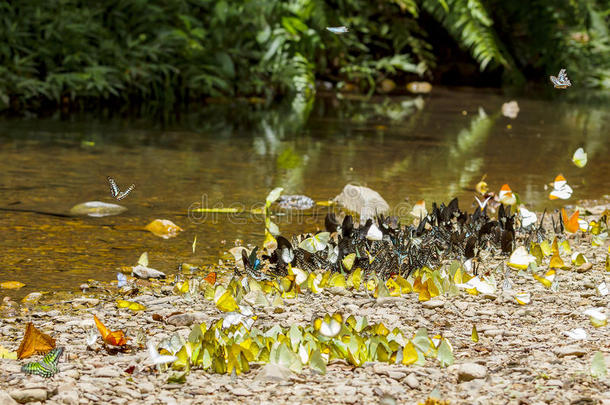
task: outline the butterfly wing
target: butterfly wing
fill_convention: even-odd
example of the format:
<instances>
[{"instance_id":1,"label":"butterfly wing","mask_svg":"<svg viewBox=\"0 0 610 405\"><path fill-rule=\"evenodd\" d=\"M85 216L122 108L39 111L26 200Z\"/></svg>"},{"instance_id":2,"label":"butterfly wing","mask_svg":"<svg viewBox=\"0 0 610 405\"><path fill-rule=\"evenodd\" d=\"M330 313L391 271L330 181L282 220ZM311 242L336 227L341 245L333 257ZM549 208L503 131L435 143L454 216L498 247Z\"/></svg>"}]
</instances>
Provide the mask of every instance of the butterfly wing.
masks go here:
<instances>
[{"instance_id":1,"label":"butterfly wing","mask_svg":"<svg viewBox=\"0 0 610 405\"><path fill-rule=\"evenodd\" d=\"M121 200L125 198L129 193L135 189L135 184L131 184L125 191L119 193L116 197L117 200Z\"/></svg>"},{"instance_id":2,"label":"butterfly wing","mask_svg":"<svg viewBox=\"0 0 610 405\"><path fill-rule=\"evenodd\" d=\"M21 370L25 373L38 375L44 378L48 378L52 377L55 373L55 371L42 364L39 362L31 362L24 365Z\"/></svg>"},{"instance_id":3,"label":"butterfly wing","mask_svg":"<svg viewBox=\"0 0 610 405\"><path fill-rule=\"evenodd\" d=\"M58 363L60 357L63 353L64 349L63 347L59 347L52 350L43 357L42 362L46 365L54 367L56 367Z\"/></svg>"},{"instance_id":4,"label":"butterfly wing","mask_svg":"<svg viewBox=\"0 0 610 405\"><path fill-rule=\"evenodd\" d=\"M117 284L118 288L122 288L123 286L127 284L127 276L122 273L118 272L117 273Z\"/></svg>"},{"instance_id":5,"label":"butterfly wing","mask_svg":"<svg viewBox=\"0 0 610 405\"><path fill-rule=\"evenodd\" d=\"M119 196L120 190L116 182L112 177L108 176L107 179L109 183L111 195L114 198L116 198L118 194Z\"/></svg>"},{"instance_id":6,"label":"butterfly wing","mask_svg":"<svg viewBox=\"0 0 610 405\"><path fill-rule=\"evenodd\" d=\"M22 371L28 374L35 374L45 378L49 378L55 375L58 371L57 365L60 357L64 351L63 347L59 347L52 350L47 354L43 358L41 362L31 362L26 364L22 367Z\"/></svg>"}]
</instances>

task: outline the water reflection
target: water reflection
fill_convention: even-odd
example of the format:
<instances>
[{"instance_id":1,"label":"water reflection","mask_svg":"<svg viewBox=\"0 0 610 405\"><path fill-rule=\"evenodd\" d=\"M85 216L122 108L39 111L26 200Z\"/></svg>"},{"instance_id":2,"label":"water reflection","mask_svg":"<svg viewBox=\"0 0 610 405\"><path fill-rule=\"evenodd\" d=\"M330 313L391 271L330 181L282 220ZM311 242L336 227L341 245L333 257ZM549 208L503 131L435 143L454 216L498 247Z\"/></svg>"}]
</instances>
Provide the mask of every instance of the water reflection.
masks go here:
<instances>
[{"instance_id":1,"label":"water reflection","mask_svg":"<svg viewBox=\"0 0 610 405\"><path fill-rule=\"evenodd\" d=\"M405 216L414 200L441 201L459 195L463 207L473 203L471 190L485 173L491 189L497 191L506 181L532 209L554 208L562 202L549 202L544 186L562 172L575 190L570 204L580 199L598 198L608 192L610 114L604 106L518 98L521 112L515 120L501 116L500 109L507 98L493 92L437 89L425 98L404 97L363 100L358 97L318 98L314 104L291 103L271 109L245 102L214 104L190 109L162 125L153 120L138 117L70 116L68 120L44 118L0 121L0 180L1 206L64 213L75 204L90 200L112 201L107 190L106 175L135 182L138 188L124 201L129 210L118 218L65 218L34 214L0 211L3 253L0 280L16 279L29 285L18 293L55 288L74 288L89 277L113 279L116 267L135 264L142 251L150 251L151 266L172 273L181 261L212 263L237 239L260 244L264 230L261 221L245 216L218 215L191 223L186 212L194 202L212 206L238 204L248 207L263 201L269 190L280 185L289 193L305 194L319 201L334 197L347 182L372 187ZM168 218L186 230L177 238L164 241L140 229L155 218ZM318 216L285 217L276 219L283 233L301 232L323 224ZM571 163L572 153L582 145L589 155L589 164L580 170ZM197 234L197 253L192 255L191 245Z\"/></svg>"}]
</instances>

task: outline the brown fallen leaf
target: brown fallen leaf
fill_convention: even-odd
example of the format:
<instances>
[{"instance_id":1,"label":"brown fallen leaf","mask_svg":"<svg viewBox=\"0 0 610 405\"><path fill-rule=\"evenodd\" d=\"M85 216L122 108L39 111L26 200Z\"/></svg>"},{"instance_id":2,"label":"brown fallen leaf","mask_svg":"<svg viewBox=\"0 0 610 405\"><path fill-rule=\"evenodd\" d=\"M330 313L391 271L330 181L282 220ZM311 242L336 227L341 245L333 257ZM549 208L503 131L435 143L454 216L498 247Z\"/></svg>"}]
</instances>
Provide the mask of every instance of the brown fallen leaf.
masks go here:
<instances>
[{"instance_id":1,"label":"brown fallen leaf","mask_svg":"<svg viewBox=\"0 0 610 405\"><path fill-rule=\"evenodd\" d=\"M34 354L39 353L44 354L56 347L55 340L50 336L39 331L32 323L27 323L26 330L23 339L17 351L17 355L18 359L26 358Z\"/></svg>"},{"instance_id":2,"label":"brown fallen leaf","mask_svg":"<svg viewBox=\"0 0 610 405\"><path fill-rule=\"evenodd\" d=\"M146 225L145 229L149 231L155 235L166 239L177 236L177 234L184 230L169 220L161 219L157 219Z\"/></svg>"}]
</instances>

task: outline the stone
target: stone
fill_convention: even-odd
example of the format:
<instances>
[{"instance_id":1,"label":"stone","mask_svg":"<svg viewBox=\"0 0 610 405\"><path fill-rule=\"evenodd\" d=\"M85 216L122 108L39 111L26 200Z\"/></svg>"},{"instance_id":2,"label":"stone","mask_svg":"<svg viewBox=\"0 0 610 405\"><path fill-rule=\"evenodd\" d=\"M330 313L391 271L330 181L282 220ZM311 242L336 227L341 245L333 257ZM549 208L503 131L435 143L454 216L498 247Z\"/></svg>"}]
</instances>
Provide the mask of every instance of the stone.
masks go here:
<instances>
[{"instance_id":1,"label":"stone","mask_svg":"<svg viewBox=\"0 0 610 405\"><path fill-rule=\"evenodd\" d=\"M10 395L13 399L19 403L39 402L46 401L48 394L47 390L42 388L33 388L31 389L24 389L12 391Z\"/></svg>"},{"instance_id":2,"label":"stone","mask_svg":"<svg viewBox=\"0 0 610 405\"><path fill-rule=\"evenodd\" d=\"M181 314L177 314L170 317L166 319L166 323L176 326L189 326L195 323L201 323L205 317L205 314L195 313L185 313Z\"/></svg>"},{"instance_id":3,"label":"stone","mask_svg":"<svg viewBox=\"0 0 610 405\"><path fill-rule=\"evenodd\" d=\"M233 395L240 396L250 396L254 394L249 390L243 387L239 387L229 388L227 386L227 388Z\"/></svg>"},{"instance_id":4,"label":"stone","mask_svg":"<svg viewBox=\"0 0 610 405\"><path fill-rule=\"evenodd\" d=\"M409 376L408 374L405 381L408 386L413 389L417 389L419 386L419 382L415 374L414 373L410 373Z\"/></svg>"},{"instance_id":5,"label":"stone","mask_svg":"<svg viewBox=\"0 0 610 405\"><path fill-rule=\"evenodd\" d=\"M565 347L560 347L553 350L554 353L559 357L571 356L575 356L580 357L586 354L586 350L584 348L577 346L563 346Z\"/></svg>"},{"instance_id":6,"label":"stone","mask_svg":"<svg viewBox=\"0 0 610 405\"><path fill-rule=\"evenodd\" d=\"M427 301L425 301L421 303L422 307L430 309L440 308L444 306L445 305L445 301L441 299L438 299L434 298Z\"/></svg>"},{"instance_id":7,"label":"stone","mask_svg":"<svg viewBox=\"0 0 610 405\"><path fill-rule=\"evenodd\" d=\"M61 403L69 405L77 405L79 402L79 396L77 391L73 391L69 392L64 392L60 394L57 398Z\"/></svg>"},{"instance_id":8,"label":"stone","mask_svg":"<svg viewBox=\"0 0 610 405\"><path fill-rule=\"evenodd\" d=\"M334 201L346 208L348 210L359 214L361 223L370 218L374 218L377 214L386 214L389 210L389 205L381 196L378 192L366 187L347 184L341 193L335 197Z\"/></svg>"},{"instance_id":9,"label":"stone","mask_svg":"<svg viewBox=\"0 0 610 405\"><path fill-rule=\"evenodd\" d=\"M112 378L117 376L122 375L122 371L119 369L115 367L109 366L106 367L98 368L93 371L92 375L96 377L101 377Z\"/></svg>"},{"instance_id":10,"label":"stone","mask_svg":"<svg viewBox=\"0 0 610 405\"><path fill-rule=\"evenodd\" d=\"M291 370L287 368L280 365L271 363L267 363L259 372L255 378L257 380L285 381L289 379L292 374Z\"/></svg>"},{"instance_id":11,"label":"stone","mask_svg":"<svg viewBox=\"0 0 610 405\"><path fill-rule=\"evenodd\" d=\"M487 375L487 371L486 367L476 363L463 363L458 366L458 382L471 381L471 380L485 378Z\"/></svg>"},{"instance_id":12,"label":"stone","mask_svg":"<svg viewBox=\"0 0 610 405\"><path fill-rule=\"evenodd\" d=\"M152 268L139 264L136 266L132 267L132 276L144 279L153 278L166 278L166 274L162 272Z\"/></svg>"},{"instance_id":13,"label":"stone","mask_svg":"<svg viewBox=\"0 0 610 405\"><path fill-rule=\"evenodd\" d=\"M145 381L138 383L138 389L139 387L141 393L144 394L150 393L154 391L155 389L155 387L151 382Z\"/></svg>"},{"instance_id":14,"label":"stone","mask_svg":"<svg viewBox=\"0 0 610 405\"><path fill-rule=\"evenodd\" d=\"M577 267L576 271L580 273L583 273L589 270L593 267L593 264L590 262L586 262L584 263L578 267Z\"/></svg>"},{"instance_id":15,"label":"stone","mask_svg":"<svg viewBox=\"0 0 610 405\"><path fill-rule=\"evenodd\" d=\"M6 392L7 391L0 390L0 405L14 405L18 403Z\"/></svg>"}]
</instances>

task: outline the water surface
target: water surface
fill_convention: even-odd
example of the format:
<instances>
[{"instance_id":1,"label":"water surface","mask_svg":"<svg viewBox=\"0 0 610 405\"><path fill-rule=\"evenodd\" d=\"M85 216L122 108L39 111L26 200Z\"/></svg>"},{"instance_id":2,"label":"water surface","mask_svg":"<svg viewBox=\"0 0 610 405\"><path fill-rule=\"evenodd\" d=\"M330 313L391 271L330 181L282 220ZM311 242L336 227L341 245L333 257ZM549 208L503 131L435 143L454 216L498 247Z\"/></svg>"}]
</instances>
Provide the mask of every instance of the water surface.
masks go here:
<instances>
[{"instance_id":1,"label":"water surface","mask_svg":"<svg viewBox=\"0 0 610 405\"><path fill-rule=\"evenodd\" d=\"M0 281L19 280L28 285L17 292L1 292L19 297L32 291L76 288L89 278L111 280L119 266L133 265L144 250L149 252L151 266L171 274L182 261L213 264L238 238L247 243L261 244L264 228L257 216L209 215L205 217L188 215L189 207L210 206L256 206L273 187L284 187L286 193L305 194L316 200L326 200L338 194L346 183L365 185L379 191L396 213L404 218L416 200L446 201L457 195L463 207L471 207L474 185L486 174L490 188L496 191L507 182L532 209L557 208L562 202L549 202L544 186L562 172L574 189L572 203L609 194L610 113L604 107L556 99L516 98L521 110L516 120L501 116L501 104L511 99L496 91L435 88L431 96L382 98L363 101L355 97L320 97L307 114L292 106L270 109L243 102L213 104L183 112L162 124L156 119L89 114L42 118L0 120L0 207L64 213L77 203L93 200L112 202L105 176L112 175L123 188L135 181L137 189L121 203L129 210L120 216L101 218L68 218L24 212L0 211ZM285 235L323 227L322 208L317 215L287 216L276 219ZM155 218L168 218L186 230L175 239L163 240L141 229ZM573 152L582 145L589 154L589 164L582 170L570 163ZM195 255L191 250L195 234L198 241Z\"/></svg>"}]
</instances>

